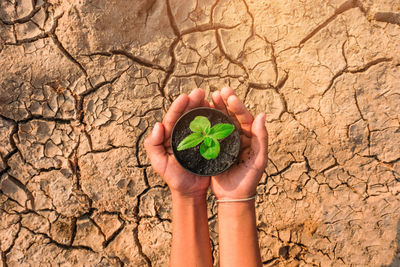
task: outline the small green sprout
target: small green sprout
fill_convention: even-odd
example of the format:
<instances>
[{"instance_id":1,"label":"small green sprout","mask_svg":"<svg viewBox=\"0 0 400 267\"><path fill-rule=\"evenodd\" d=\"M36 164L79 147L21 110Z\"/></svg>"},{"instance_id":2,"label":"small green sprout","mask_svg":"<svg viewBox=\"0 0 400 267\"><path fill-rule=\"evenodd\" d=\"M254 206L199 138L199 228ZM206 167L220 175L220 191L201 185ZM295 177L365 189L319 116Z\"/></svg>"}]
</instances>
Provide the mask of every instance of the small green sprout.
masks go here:
<instances>
[{"instance_id":1,"label":"small green sprout","mask_svg":"<svg viewBox=\"0 0 400 267\"><path fill-rule=\"evenodd\" d=\"M200 153L206 160L215 159L219 155L220 151L220 145L218 140L220 140L228 136L233 132L235 128L232 124L228 124L224 123L217 124L212 127L210 122L207 117L201 116L196 116L191 122L189 126L190 129L193 133L184 138L179 144L177 148L178 151L185 150L196 146L201 143L200 148Z\"/></svg>"}]
</instances>

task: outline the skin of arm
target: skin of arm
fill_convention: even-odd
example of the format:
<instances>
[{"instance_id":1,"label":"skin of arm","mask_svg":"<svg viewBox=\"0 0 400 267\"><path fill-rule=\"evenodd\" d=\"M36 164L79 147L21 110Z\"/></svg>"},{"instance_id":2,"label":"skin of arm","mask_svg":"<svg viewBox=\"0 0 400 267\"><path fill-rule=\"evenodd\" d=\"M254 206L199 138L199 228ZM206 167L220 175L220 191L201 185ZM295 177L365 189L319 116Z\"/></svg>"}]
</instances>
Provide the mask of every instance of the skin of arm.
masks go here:
<instances>
[{"instance_id":1,"label":"skin of arm","mask_svg":"<svg viewBox=\"0 0 400 267\"><path fill-rule=\"evenodd\" d=\"M207 190L210 184L210 177L201 177L190 173L182 168L175 159L173 155L170 143L170 138L173 126L180 116L189 110L197 107L204 106L209 107L208 102L204 99L205 95L204 91L200 89L195 89L188 95L182 94L172 103L170 108L164 118L162 123L156 123L151 134L146 138L144 143L147 154L155 171L159 174L168 185L171 192L172 200L172 238L170 260L170 266L176 267L185 266L212 266L212 259L207 214L206 196Z\"/></svg>"},{"instance_id":2,"label":"skin of arm","mask_svg":"<svg viewBox=\"0 0 400 267\"><path fill-rule=\"evenodd\" d=\"M235 127L241 131L241 153L239 156L239 163L230 168L228 171L216 176L211 177L211 187L217 199L239 199L248 198L256 194L256 188L267 164L268 157L267 153L268 149L268 134L265 125L265 114L260 114L254 119L243 104L235 94L231 88L223 88L221 92L217 91L213 93L212 98L214 107L223 111L231 116L235 123ZM230 266L228 267L243 266L249 267L256 266L262 266L257 234L256 221L255 200L239 202L222 202L218 203L218 217L220 260L220 267Z\"/></svg>"},{"instance_id":3,"label":"skin of arm","mask_svg":"<svg viewBox=\"0 0 400 267\"><path fill-rule=\"evenodd\" d=\"M207 189L210 185L217 199L237 199L250 197L255 194L257 185L266 166L267 160L268 135L265 126L265 114L260 114L254 119L230 88L225 88L221 90L213 93L213 104L209 104L204 98L204 91L195 88L189 96L183 94L174 101L164 118L162 123L157 123L149 137L147 137L144 144L154 170L163 178L170 188L172 197L172 237L170 266L212 266L212 262L206 206L206 195ZM211 107L219 109L231 116L241 133L241 153L239 157L240 164L234 166L226 172L213 177L200 177L187 172L179 165L173 156L170 144L170 135L173 127L178 118L185 112L199 106ZM256 228L256 217L254 200L245 202L218 203L219 230L220 266L261 266L261 261Z\"/></svg>"},{"instance_id":4,"label":"skin of arm","mask_svg":"<svg viewBox=\"0 0 400 267\"><path fill-rule=\"evenodd\" d=\"M207 212L206 195L202 195L190 197L181 196L173 192L172 197L172 233L173 231L172 244L170 266L212 266L211 247L210 245Z\"/></svg>"},{"instance_id":5,"label":"skin of arm","mask_svg":"<svg viewBox=\"0 0 400 267\"><path fill-rule=\"evenodd\" d=\"M262 266L257 234L256 221L256 216L254 200L245 202L225 203L218 203L218 216L219 220L218 224L219 234L220 266L245 266L249 267L256 266Z\"/></svg>"}]
</instances>

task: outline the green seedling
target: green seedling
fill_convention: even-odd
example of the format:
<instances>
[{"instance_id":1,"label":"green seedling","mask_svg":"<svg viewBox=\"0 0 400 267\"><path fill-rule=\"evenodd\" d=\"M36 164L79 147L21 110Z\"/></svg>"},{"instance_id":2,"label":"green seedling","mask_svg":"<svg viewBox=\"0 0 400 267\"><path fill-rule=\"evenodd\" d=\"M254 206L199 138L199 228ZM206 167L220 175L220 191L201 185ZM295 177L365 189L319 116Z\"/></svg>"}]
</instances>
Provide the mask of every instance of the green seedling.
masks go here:
<instances>
[{"instance_id":1,"label":"green seedling","mask_svg":"<svg viewBox=\"0 0 400 267\"><path fill-rule=\"evenodd\" d=\"M215 159L219 155L220 151L220 145L219 140L220 140L228 136L234 131L235 127L231 124L227 124L223 123L217 124L212 127L210 122L207 117L201 116L196 116L191 122L189 126L190 129L193 133L184 138L179 144L177 148L178 151L185 150L196 146L201 143L200 148L200 153L206 160Z\"/></svg>"}]
</instances>

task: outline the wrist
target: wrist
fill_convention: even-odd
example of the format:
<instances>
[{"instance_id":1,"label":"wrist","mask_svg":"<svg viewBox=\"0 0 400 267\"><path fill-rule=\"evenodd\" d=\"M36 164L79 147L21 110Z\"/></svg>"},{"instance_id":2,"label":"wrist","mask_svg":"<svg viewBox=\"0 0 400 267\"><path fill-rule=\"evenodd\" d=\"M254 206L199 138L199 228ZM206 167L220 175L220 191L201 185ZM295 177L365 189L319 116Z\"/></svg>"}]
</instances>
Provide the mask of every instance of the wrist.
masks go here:
<instances>
[{"instance_id":1,"label":"wrist","mask_svg":"<svg viewBox=\"0 0 400 267\"><path fill-rule=\"evenodd\" d=\"M205 204L206 202L206 200L207 192L184 193L178 191L171 191L172 202L175 203L185 204L192 205Z\"/></svg>"}]
</instances>

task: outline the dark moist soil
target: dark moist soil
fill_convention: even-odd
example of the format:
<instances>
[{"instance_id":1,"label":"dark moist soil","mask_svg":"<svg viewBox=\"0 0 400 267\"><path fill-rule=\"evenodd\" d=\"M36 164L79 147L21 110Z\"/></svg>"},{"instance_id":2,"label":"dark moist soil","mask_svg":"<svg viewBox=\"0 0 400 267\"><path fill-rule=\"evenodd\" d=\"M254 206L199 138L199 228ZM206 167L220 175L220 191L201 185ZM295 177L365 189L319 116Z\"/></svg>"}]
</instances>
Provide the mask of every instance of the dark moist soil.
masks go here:
<instances>
[{"instance_id":1,"label":"dark moist soil","mask_svg":"<svg viewBox=\"0 0 400 267\"><path fill-rule=\"evenodd\" d=\"M233 124L233 121L226 115L222 112L218 110L207 108L196 108L184 114L177 122L174 127L171 138L173 152L179 164L188 170L198 175L207 176L218 174L226 170L235 163L239 154L240 146L240 136L238 131L236 128L232 134L220 141L220 153L217 158L211 160L207 160L201 156L199 149L200 148L200 144L193 148L180 151L176 150L177 146L184 138L192 133L189 127L190 122L197 116L204 116L208 118L211 123L211 127L219 123L226 123Z\"/></svg>"}]
</instances>

